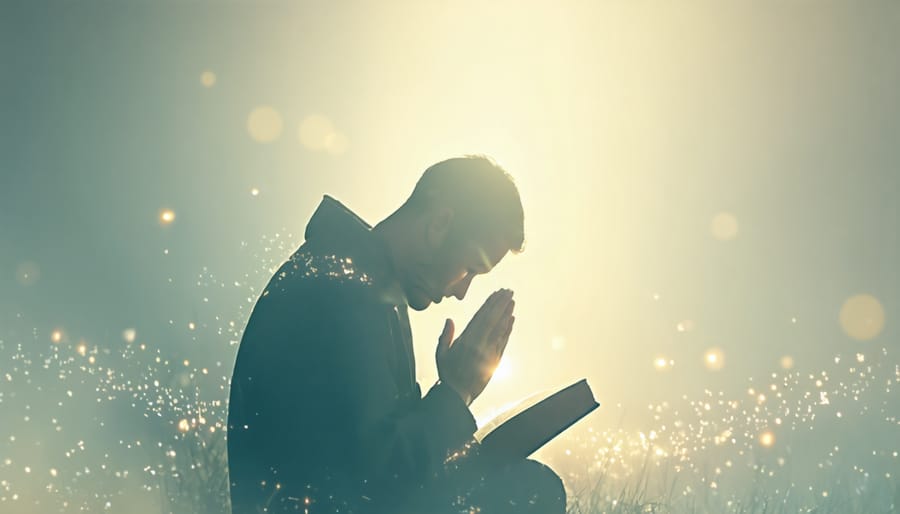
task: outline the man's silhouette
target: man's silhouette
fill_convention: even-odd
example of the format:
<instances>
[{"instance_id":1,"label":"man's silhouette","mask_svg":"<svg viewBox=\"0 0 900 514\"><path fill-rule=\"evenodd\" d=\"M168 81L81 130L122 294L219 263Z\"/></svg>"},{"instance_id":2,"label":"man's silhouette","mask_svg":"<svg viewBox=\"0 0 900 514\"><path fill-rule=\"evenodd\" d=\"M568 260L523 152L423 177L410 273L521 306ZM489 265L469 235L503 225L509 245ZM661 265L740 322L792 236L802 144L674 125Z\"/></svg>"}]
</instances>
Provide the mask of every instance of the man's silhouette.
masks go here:
<instances>
[{"instance_id":1,"label":"man's silhouette","mask_svg":"<svg viewBox=\"0 0 900 514\"><path fill-rule=\"evenodd\" d=\"M450 295L462 300L474 276L491 271L509 251L520 253L524 241L523 210L513 179L492 161L477 155L438 162L425 171L407 202L374 228L327 194L306 226L304 244L280 267L259 298L243 335L232 379L228 418L228 457L233 514L266 512L447 513L479 509L482 513L517 512L563 513L566 495L559 477L544 465L527 459L499 470L455 465L466 460L447 458L471 442L477 426L467 406L483 391L502 355L514 323L512 291L493 292L456 340L454 322L447 320L435 350L439 379L424 396L417 382L407 307L420 311Z\"/></svg>"}]
</instances>

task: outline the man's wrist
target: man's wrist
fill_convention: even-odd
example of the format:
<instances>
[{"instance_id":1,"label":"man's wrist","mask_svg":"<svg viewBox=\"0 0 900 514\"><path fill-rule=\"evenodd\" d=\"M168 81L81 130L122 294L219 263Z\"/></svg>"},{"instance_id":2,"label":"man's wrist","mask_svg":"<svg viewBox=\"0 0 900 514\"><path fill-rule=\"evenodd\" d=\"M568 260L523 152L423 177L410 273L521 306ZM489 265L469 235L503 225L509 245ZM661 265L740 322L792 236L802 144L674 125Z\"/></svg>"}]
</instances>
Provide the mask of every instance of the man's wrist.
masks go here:
<instances>
[{"instance_id":1,"label":"man's wrist","mask_svg":"<svg viewBox=\"0 0 900 514\"><path fill-rule=\"evenodd\" d=\"M463 393L449 382L445 381L441 379L438 379L435 384L436 385L442 384L446 386L456 394L463 402L467 407L471 404L472 400L471 396Z\"/></svg>"}]
</instances>

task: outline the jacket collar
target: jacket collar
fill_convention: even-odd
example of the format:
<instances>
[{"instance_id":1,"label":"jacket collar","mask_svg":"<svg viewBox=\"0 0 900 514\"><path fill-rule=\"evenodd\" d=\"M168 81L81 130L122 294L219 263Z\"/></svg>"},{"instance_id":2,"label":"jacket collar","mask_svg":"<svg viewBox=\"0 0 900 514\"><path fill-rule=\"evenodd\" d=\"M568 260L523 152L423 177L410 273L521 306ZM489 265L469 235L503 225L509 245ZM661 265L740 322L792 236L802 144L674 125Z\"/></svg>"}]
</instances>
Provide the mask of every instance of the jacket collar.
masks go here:
<instances>
[{"instance_id":1,"label":"jacket collar","mask_svg":"<svg viewBox=\"0 0 900 514\"><path fill-rule=\"evenodd\" d=\"M316 252L337 254L352 257L356 263L354 267L372 276L376 284L383 288L386 294L382 295L388 302L396 304L406 304L406 299L399 285L396 272L392 264L386 243L372 233L372 226L334 197L326 194L307 224L305 231L305 239L310 248Z\"/></svg>"},{"instance_id":2,"label":"jacket collar","mask_svg":"<svg viewBox=\"0 0 900 514\"><path fill-rule=\"evenodd\" d=\"M324 195L322 200L307 225L305 231L305 240L317 244L323 244L336 249L351 246L358 246L370 233L372 226L357 215L335 198L329 195Z\"/></svg>"}]
</instances>

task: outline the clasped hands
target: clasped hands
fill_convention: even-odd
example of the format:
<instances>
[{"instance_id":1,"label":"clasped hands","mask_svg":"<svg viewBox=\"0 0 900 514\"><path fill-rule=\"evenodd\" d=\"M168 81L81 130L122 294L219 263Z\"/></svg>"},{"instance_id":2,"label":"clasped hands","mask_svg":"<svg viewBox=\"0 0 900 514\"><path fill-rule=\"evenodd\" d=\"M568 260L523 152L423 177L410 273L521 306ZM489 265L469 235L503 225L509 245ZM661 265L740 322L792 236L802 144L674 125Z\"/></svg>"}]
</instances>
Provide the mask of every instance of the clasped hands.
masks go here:
<instances>
[{"instance_id":1,"label":"clasped hands","mask_svg":"<svg viewBox=\"0 0 900 514\"><path fill-rule=\"evenodd\" d=\"M436 349L436 360L439 378L456 391L467 405L480 395L492 376L498 365L508 341L515 318L512 314L515 302L512 298L513 292L508 289L501 289L491 294L474 316L460 336L454 340L454 322L447 318Z\"/></svg>"}]
</instances>

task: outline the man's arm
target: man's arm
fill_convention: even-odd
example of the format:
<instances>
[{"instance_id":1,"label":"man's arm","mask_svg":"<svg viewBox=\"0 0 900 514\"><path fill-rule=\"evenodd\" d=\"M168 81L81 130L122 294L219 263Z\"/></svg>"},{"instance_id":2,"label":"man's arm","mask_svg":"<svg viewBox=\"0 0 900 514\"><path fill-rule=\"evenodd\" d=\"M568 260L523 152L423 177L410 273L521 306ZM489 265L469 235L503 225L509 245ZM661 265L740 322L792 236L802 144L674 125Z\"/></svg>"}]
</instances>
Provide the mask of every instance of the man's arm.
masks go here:
<instances>
[{"instance_id":1,"label":"man's arm","mask_svg":"<svg viewBox=\"0 0 900 514\"><path fill-rule=\"evenodd\" d=\"M477 428L473 416L460 396L446 384L438 383L422 398L404 399L398 389L394 371L390 363L396 348L391 331L390 308L369 297L368 291L343 288L332 296L330 292L326 294L327 304L334 316L325 316L330 327L328 339L338 357L334 372L342 387L338 397L356 412L360 466L376 476L394 476L402 482L417 482L428 478L441 470L448 452L466 442ZM404 370L407 362L397 362Z\"/></svg>"},{"instance_id":2,"label":"man's arm","mask_svg":"<svg viewBox=\"0 0 900 514\"><path fill-rule=\"evenodd\" d=\"M408 398L397 386L394 365L406 366L405 362L391 361L397 356L391 330L389 306L379 303L368 286L315 280L277 300L275 318L290 319L298 307L315 302L316 316L303 316L308 321L275 335L285 359L279 364L285 385L281 390L305 393L284 398L287 412L313 414L307 405L290 404L306 396L311 387L324 397L317 401L314 415L326 418L314 426L329 427L344 426L341 452L344 458L335 457L335 465L349 467L355 478L367 480L366 489L374 498L403 496L403 490L437 475L442 471L447 454L470 440L477 427L474 418L459 394L446 384L438 383L422 398ZM297 427L288 433L304 433L310 436L311 418L307 416L291 416L286 421ZM326 442L336 434L319 434ZM302 368L310 371L304 374L290 371ZM317 360L311 368L309 359ZM282 327L290 325L282 322L277 324Z\"/></svg>"}]
</instances>

